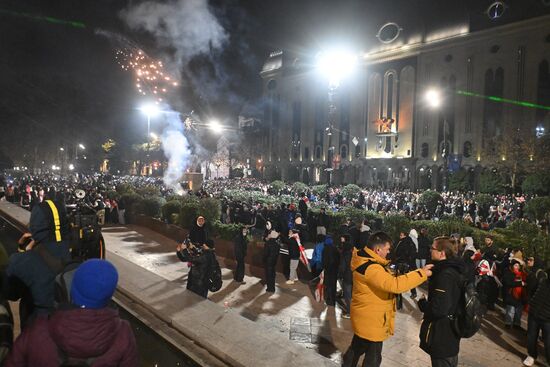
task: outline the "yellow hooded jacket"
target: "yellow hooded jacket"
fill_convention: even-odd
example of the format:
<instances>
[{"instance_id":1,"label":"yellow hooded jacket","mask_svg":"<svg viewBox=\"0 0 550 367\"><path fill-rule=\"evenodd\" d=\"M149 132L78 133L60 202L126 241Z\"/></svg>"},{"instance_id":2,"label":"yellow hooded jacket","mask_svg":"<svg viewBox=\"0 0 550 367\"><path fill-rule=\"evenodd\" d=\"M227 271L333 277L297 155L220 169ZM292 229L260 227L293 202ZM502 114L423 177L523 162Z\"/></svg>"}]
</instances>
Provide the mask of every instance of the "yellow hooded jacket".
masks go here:
<instances>
[{"instance_id":1,"label":"yellow hooded jacket","mask_svg":"<svg viewBox=\"0 0 550 367\"><path fill-rule=\"evenodd\" d=\"M418 286L427 280L427 275L423 270L419 269L400 276L394 276L387 267L391 261L382 258L373 251L365 247L363 250L354 250L351 262L351 269L353 273L353 293L351 307L351 319L354 333L361 338L376 342L384 341L394 334L394 324L396 309L396 294L402 293ZM363 274L355 270L366 262L371 262Z\"/></svg>"}]
</instances>

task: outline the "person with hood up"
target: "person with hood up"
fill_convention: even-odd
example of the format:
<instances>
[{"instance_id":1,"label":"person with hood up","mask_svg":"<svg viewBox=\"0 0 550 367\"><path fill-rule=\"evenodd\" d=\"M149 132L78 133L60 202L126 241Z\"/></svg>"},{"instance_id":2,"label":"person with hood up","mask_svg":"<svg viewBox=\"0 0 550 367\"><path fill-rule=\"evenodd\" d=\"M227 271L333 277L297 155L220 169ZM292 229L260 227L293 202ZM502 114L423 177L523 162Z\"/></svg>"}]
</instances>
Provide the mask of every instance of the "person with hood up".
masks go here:
<instances>
[{"instance_id":1,"label":"person with hood up","mask_svg":"<svg viewBox=\"0 0 550 367\"><path fill-rule=\"evenodd\" d=\"M376 232L370 236L367 246L359 251L354 249L351 262L351 269L353 273L353 293L351 307L351 319L354 335L350 346L343 357L342 367L356 367L361 355L365 355L363 366L380 367L382 360L382 352L383 342L393 335L396 309L396 294L402 293L425 282L431 274L432 265L427 265L423 268L398 276L394 276L389 269L390 262L387 258L391 248L392 240L388 235L382 232Z\"/></svg>"},{"instance_id":2,"label":"person with hood up","mask_svg":"<svg viewBox=\"0 0 550 367\"><path fill-rule=\"evenodd\" d=\"M189 238L190 242L196 245L201 245L205 243L208 238L208 236L205 225L205 218L202 216L198 216L196 221L189 233Z\"/></svg>"},{"instance_id":3,"label":"person with hood up","mask_svg":"<svg viewBox=\"0 0 550 367\"><path fill-rule=\"evenodd\" d=\"M424 313L420 334L420 348L430 355L432 367L457 367L460 339L453 330L452 319L458 308L461 297L462 282L464 270L463 261L457 257L453 241L448 237L439 237L434 240L431 249L431 258L435 265L432 270L433 274L429 281L428 298L423 297L419 299L418 304L420 311Z\"/></svg>"},{"instance_id":4,"label":"person with hood up","mask_svg":"<svg viewBox=\"0 0 550 367\"><path fill-rule=\"evenodd\" d=\"M495 311L495 304L497 300L498 296L499 283L497 282L497 278L494 276L493 269L488 260L483 259L479 263L477 267L478 282L476 288L480 298L480 302L487 307L488 310Z\"/></svg>"},{"instance_id":5,"label":"person with hood up","mask_svg":"<svg viewBox=\"0 0 550 367\"><path fill-rule=\"evenodd\" d=\"M64 205L47 200L41 203L36 205L31 213L29 227L30 233L23 235L30 238L33 245L28 246L28 251L16 253L10 256L4 280L4 289L6 298L12 301L20 300L20 317L23 328L27 319L31 314L42 313L47 313L53 310L55 295L55 275L63 269L63 263L71 260L69 246L70 228ZM26 289L30 290L30 296Z\"/></svg>"},{"instance_id":6,"label":"person with hood up","mask_svg":"<svg viewBox=\"0 0 550 367\"><path fill-rule=\"evenodd\" d=\"M462 259L464 262L465 267L464 271L465 277L469 281L475 281L476 265L474 261L477 251L474 245L473 237L465 237L464 240L465 246L462 255Z\"/></svg>"},{"instance_id":7,"label":"person with hood up","mask_svg":"<svg viewBox=\"0 0 550 367\"><path fill-rule=\"evenodd\" d=\"M245 284L244 280L245 266L245 260L247 253L248 237L248 229L244 226L239 233L234 239L234 254L236 262L236 269L234 275L234 280L239 283Z\"/></svg>"},{"instance_id":8,"label":"person with hood up","mask_svg":"<svg viewBox=\"0 0 550 367\"><path fill-rule=\"evenodd\" d=\"M192 243L182 243L177 246L177 257L183 262L189 262L191 265L188 275L187 284L187 289L199 295L204 298L207 298L209 287L209 279L215 260L215 255L214 251L215 245L213 240L208 239L198 248Z\"/></svg>"},{"instance_id":9,"label":"person with hood up","mask_svg":"<svg viewBox=\"0 0 550 367\"><path fill-rule=\"evenodd\" d=\"M5 362L4 367L57 367L61 364L105 366L134 367L139 365L139 360L135 337L128 322L120 318L118 310L109 306L118 281L118 274L116 268L106 260L92 259L83 263L75 272L70 291L71 305L65 305L50 316L42 315L36 318L21 334L16 340L12 349Z\"/></svg>"},{"instance_id":10,"label":"person with hood up","mask_svg":"<svg viewBox=\"0 0 550 367\"><path fill-rule=\"evenodd\" d=\"M276 268L278 258L280 249L279 237L280 235L277 231L271 228L271 223L267 222L266 226L267 232L265 239L263 258L265 268L266 286L266 292L275 292Z\"/></svg>"},{"instance_id":11,"label":"person with hood up","mask_svg":"<svg viewBox=\"0 0 550 367\"><path fill-rule=\"evenodd\" d=\"M325 289L324 291L325 301L328 306L335 306L338 272L340 257L338 250L334 244L331 236L327 236L325 240L325 244L322 255L322 264L324 272L324 285Z\"/></svg>"}]
</instances>

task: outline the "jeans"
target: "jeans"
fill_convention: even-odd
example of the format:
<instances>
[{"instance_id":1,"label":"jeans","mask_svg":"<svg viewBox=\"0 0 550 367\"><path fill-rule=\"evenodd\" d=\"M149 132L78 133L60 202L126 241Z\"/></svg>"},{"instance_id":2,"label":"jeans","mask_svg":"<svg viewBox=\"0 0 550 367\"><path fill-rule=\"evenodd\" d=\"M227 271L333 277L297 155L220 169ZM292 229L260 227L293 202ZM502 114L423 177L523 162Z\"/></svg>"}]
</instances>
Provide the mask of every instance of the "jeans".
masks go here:
<instances>
[{"instance_id":1,"label":"jeans","mask_svg":"<svg viewBox=\"0 0 550 367\"><path fill-rule=\"evenodd\" d=\"M434 367L457 367L458 365L458 354L457 356L445 358L431 358L431 366Z\"/></svg>"},{"instance_id":2,"label":"jeans","mask_svg":"<svg viewBox=\"0 0 550 367\"><path fill-rule=\"evenodd\" d=\"M416 259L416 263L417 269L423 268L426 264L426 259Z\"/></svg>"},{"instance_id":3,"label":"jeans","mask_svg":"<svg viewBox=\"0 0 550 367\"><path fill-rule=\"evenodd\" d=\"M364 354L365 355L362 366L365 367L380 367L382 359L381 351L382 353L383 342L374 342L361 338L356 335L354 335L350 346L343 357L342 367L356 367L360 357Z\"/></svg>"},{"instance_id":4,"label":"jeans","mask_svg":"<svg viewBox=\"0 0 550 367\"><path fill-rule=\"evenodd\" d=\"M353 286L352 283L347 283L341 282L342 289L343 291L343 295L345 306L345 313L350 314L351 301L352 295L352 290Z\"/></svg>"},{"instance_id":5,"label":"jeans","mask_svg":"<svg viewBox=\"0 0 550 367\"><path fill-rule=\"evenodd\" d=\"M289 280L298 280L297 272L297 268L299 264L299 260L297 259L295 260L291 259L290 262L290 271Z\"/></svg>"},{"instance_id":6,"label":"jeans","mask_svg":"<svg viewBox=\"0 0 550 367\"><path fill-rule=\"evenodd\" d=\"M533 315L529 313L528 318L527 345L528 355L536 359L538 356L537 343L538 345L538 339L541 329L542 333L546 357L547 363L550 363L550 321L543 321L537 318Z\"/></svg>"},{"instance_id":7,"label":"jeans","mask_svg":"<svg viewBox=\"0 0 550 367\"><path fill-rule=\"evenodd\" d=\"M506 306L505 324L510 326L514 325L519 326L521 326L521 319L523 308L524 307L520 304L519 306L507 305Z\"/></svg>"}]
</instances>

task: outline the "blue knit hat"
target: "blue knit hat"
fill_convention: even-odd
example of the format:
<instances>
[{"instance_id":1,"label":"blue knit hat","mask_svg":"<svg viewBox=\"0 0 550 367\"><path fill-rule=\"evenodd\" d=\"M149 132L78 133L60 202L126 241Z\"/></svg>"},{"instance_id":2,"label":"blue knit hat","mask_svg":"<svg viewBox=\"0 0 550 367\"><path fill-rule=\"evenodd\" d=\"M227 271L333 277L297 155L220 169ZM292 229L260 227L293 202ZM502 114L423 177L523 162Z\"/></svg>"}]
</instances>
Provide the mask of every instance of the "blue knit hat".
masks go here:
<instances>
[{"instance_id":1,"label":"blue knit hat","mask_svg":"<svg viewBox=\"0 0 550 367\"><path fill-rule=\"evenodd\" d=\"M71 288L71 299L72 303L83 308L96 309L105 307L109 302L116 288L118 280L118 273L115 267L109 261L97 259L92 259L85 262L79 266L74 275Z\"/></svg>"},{"instance_id":2,"label":"blue knit hat","mask_svg":"<svg viewBox=\"0 0 550 367\"><path fill-rule=\"evenodd\" d=\"M327 237L326 235L325 241L325 245L329 245L329 246L333 245L333 239L329 234Z\"/></svg>"}]
</instances>

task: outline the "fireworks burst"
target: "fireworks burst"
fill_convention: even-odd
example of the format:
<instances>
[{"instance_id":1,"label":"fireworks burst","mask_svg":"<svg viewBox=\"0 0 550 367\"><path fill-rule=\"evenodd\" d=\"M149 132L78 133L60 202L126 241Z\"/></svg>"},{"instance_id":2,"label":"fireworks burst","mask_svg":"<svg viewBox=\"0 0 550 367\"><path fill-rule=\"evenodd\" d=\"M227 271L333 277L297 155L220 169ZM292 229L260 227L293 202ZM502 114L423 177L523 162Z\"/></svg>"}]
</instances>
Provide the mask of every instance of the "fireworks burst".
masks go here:
<instances>
[{"instance_id":1,"label":"fireworks burst","mask_svg":"<svg viewBox=\"0 0 550 367\"><path fill-rule=\"evenodd\" d=\"M124 71L133 71L135 75L135 86L140 95L154 97L158 105L165 100L168 93L178 87L178 82L164 71L163 62L155 60L148 56L145 52L138 48L121 48L116 51L115 59Z\"/></svg>"}]
</instances>

